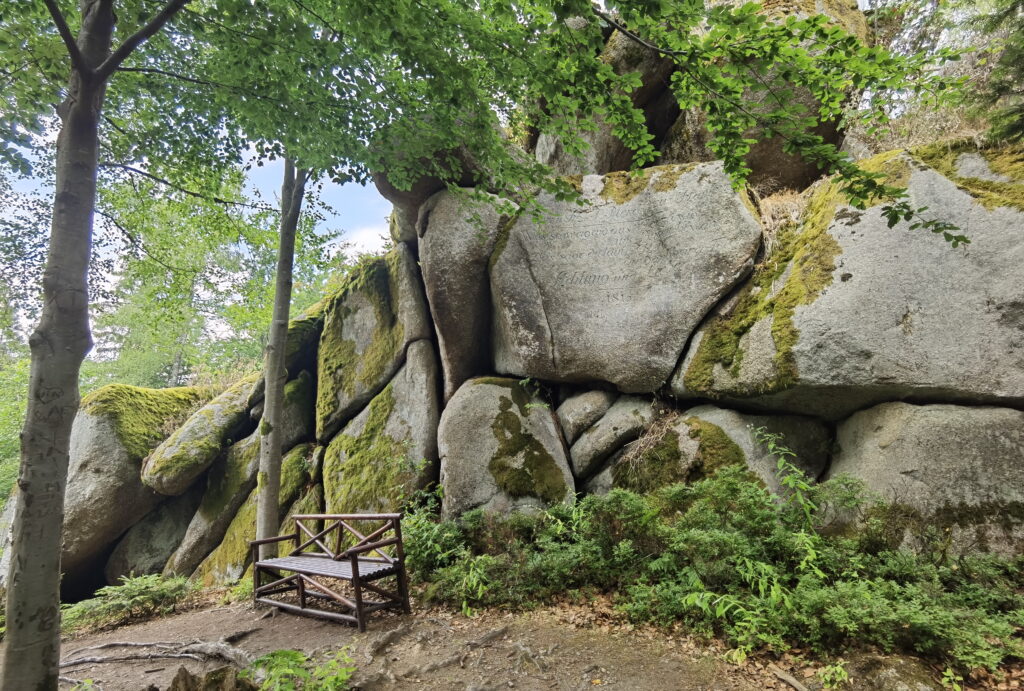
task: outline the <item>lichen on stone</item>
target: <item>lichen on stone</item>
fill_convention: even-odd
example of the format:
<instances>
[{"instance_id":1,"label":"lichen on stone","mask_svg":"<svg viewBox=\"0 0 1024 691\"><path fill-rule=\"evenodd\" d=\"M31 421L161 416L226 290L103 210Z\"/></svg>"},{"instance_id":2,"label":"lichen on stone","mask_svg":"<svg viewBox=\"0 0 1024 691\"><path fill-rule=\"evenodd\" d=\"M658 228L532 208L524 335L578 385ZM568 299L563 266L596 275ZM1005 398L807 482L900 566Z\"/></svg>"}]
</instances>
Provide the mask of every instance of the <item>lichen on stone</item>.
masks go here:
<instances>
[{"instance_id":1,"label":"lichen on stone","mask_svg":"<svg viewBox=\"0 0 1024 691\"><path fill-rule=\"evenodd\" d=\"M499 411L491 425L492 433L499 444L488 464L488 469L500 490L512 498L535 497L548 504L554 504L564 500L568 488L561 469L541 441L523 427L523 421L529 414L530 394L517 382L511 381L509 396L499 396ZM511 380L502 380L504 387Z\"/></svg>"},{"instance_id":2,"label":"lichen on stone","mask_svg":"<svg viewBox=\"0 0 1024 691\"><path fill-rule=\"evenodd\" d=\"M609 173L604 176L604 184L600 194L600 198L620 204L626 203L644 191L647 187L650 181L653 169L649 168L638 171L618 171Z\"/></svg>"},{"instance_id":3,"label":"lichen on stone","mask_svg":"<svg viewBox=\"0 0 1024 691\"><path fill-rule=\"evenodd\" d=\"M827 232L840 205L847 201L836 181L831 180L822 182L811 194L800 225L790 225L779 232L776 251L756 268L740 292L732 309L727 313L712 317L705 327L697 351L683 376L687 391L716 397L715 368L719 365L735 377L739 374L744 354L740 340L762 319L771 319L771 333L775 346L774 377L734 393L749 395L769 393L785 389L797 380L798 374L792 351L800 335L792 320L797 307L811 303L832 283L836 259L841 252L840 244ZM780 290L774 287L786 276Z\"/></svg>"},{"instance_id":4,"label":"lichen on stone","mask_svg":"<svg viewBox=\"0 0 1024 691\"><path fill-rule=\"evenodd\" d=\"M389 383L387 387L370 402L365 423L357 436L339 432L327 447L324 460L324 480L326 503L329 511L336 512L368 511L372 510L389 511L399 509L415 477L416 471L415 463L407 457L407 445L393 439L384 430L394 410L393 383Z\"/></svg>"},{"instance_id":5,"label":"lichen on stone","mask_svg":"<svg viewBox=\"0 0 1024 691\"><path fill-rule=\"evenodd\" d=\"M192 413L211 398L217 392L209 387L179 387L163 389L152 389L119 384L110 384L94 391L82 399L80 408L89 414L107 417L112 421L117 437L132 458L140 461Z\"/></svg>"},{"instance_id":6,"label":"lichen on stone","mask_svg":"<svg viewBox=\"0 0 1024 691\"><path fill-rule=\"evenodd\" d=\"M708 476L714 474L719 469L730 466L746 466L746 457L743 451L719 426L694 416L684 419L685 424L690 428L689 436L698 442L697 458L698 462L698 468L702 476Z\"/></svg>"},{"instance_id":7,"label":"lichen on stone","mask_svg":"<svg viewBox=\"0 0 1024 691\"><path fill-rule=\"evenodd\" d=\"M318 424L329 417L329 411L336 405L338 390L352 396L358 386L371 387L385 375L404 343L404 328L398 314L398 253L393 251L382 257L371 257L362 261L352 270L343 286L333 295L327 309L319 351L319 380L317 400ZM362 295L372 306L376 321L369 343L360 354L355 341L340 337L342 324L353 312L349 301L357 294Z\"/></svg>"},{"instance_id":8,"label":"lichen on stone","mask_svg":"<svg viewBox=\"0 0 1024 691\"><path fill-rule=\"evenodd\" d=\"M915 148L909 152L912 157L951 180L987 209L1010 207L1024 212L1024 145L980 148L971 140L958 140L951 142L943 142ZM1010 183L963 176L958 173L957 160L962 153L979 153L986 161L993 172L1011 178Z\"/></svg>"}]
</instances>

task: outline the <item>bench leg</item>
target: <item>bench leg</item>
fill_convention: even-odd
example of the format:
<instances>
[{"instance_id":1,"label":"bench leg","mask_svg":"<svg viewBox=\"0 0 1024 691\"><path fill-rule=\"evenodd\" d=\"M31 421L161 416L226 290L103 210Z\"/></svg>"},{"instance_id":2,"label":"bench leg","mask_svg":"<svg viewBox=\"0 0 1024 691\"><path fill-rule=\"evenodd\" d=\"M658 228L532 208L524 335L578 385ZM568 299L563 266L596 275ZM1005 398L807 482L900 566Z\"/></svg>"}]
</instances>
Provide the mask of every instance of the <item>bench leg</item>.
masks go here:
<instances>
[{"instance_id":1,"label":"bench leg","mask_svg":"<svg viewBox=\"0 0 1024 691\"><path fill-rule=\"evenodd\" d=\"M365 615L363 606L362 589L360 579L357 573L353 574L352 583L354 593L355 613L358 629L361 633L366 631L366 626Z\"/></svg>"},{"instance_id":2,"label":"bench leg","mask_svg":"<svg viewBox=\"0 0 1024 691\"><path fill-rule=\"evenodd\" d=\"M411 609L409 597L407 575L405 568L404 563L400 563L397 575L399 595L402 601L402 609L405 614L411 614Z\"/></svg>"}]
</instances>

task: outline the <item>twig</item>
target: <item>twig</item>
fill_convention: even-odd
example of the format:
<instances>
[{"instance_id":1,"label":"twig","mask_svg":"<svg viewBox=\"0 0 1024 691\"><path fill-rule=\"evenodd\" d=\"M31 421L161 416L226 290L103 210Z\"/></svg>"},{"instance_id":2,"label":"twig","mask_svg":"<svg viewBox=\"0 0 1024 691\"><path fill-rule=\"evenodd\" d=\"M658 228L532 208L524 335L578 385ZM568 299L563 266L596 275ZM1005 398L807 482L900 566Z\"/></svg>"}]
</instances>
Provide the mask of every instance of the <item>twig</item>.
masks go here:
<instances>
[{"instance_id":1,"label":"twig","mask_svg":"<svg viewBox=\"0 0 1024 691\"><path fill-rule=\"evenodd\" d=\"M782 670L774 664L769 664L768 669L780 680L791 686L796 691L808 691L807 687L802 684L791 675Z\"/></svg>"}]
</instances>

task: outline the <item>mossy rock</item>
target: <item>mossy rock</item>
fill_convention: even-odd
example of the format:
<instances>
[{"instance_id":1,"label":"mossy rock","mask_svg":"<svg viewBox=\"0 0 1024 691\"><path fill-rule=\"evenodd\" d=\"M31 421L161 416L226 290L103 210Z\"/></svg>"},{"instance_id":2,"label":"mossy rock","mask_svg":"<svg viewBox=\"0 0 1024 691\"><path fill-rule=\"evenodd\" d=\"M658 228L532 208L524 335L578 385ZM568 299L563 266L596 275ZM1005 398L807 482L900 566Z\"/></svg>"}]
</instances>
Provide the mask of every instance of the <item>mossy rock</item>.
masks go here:
<instances>
[{"instance_id":1,"label":"mossy rock","mask_svg":"<svg viewBox=\"0 0 1024 691\"><path fill-rule=\"evenodd\" d=\"M199 507L192 519L180 544L165 566L164 573L168 575L190 575L206 557L220 544L233 518L256 485L259 464L260 440L258 432L254 433L234 445L213 464L206 478L206 487Z\"/></svg>"},{"instance_id":2,"label":"mossy rock","mask_svg":"<svg viewBox=\"0 0 1024 691\"><path fill-rule=\"evenodd\" d=\"M444 489L443 512L451 517L473 508L502 512L516 510L531 510L573 500L575 487L553 414L548 405L518 380L490 377L470 380L463 385L445 408L438 431L438 440L441 457L441 482Z\"/></svg>"},{"instance_id":3,"label":"mossy rock","mask_svg":"<svg viewBox=\"0 0 1024 691\"><path fill-rule=\"evenodd\" d=\"M403 362L407 345L416 340L432 337L417 265L411 251L404 245L398 245L385 256L365 259L351 271L345 282L327 302L318 353L318 370L316 432L317 440L326 441L349 419L381 391Z\"/></svg>"},{"instance_id":4,"label":"mossy rock","mask_svg":"<svg viewBox=\"0 0 1024 691\"><path fill-rule=\"evenodd\" d=\"M206 587L233 583L241 577L252 559L248 541L256 539L257 497L258 489L253 489L230 523L219 545L202 561L191 577ZM304 444L291 449L282 459L280 492L279 497L280 519L284 519L289 508L298 498L309 482L310 476L312 445Z\"/></svg>"},{"instance_id":5,"label":"mossy rock","mask_svg":"<svg viewBox=\"0 0 1024 691\"><path fill-rule=\"evenodd\" d=\"M211 387L180 387L161 389L153 389L120 384L111 384L100 388L82 398L79 408L92 415L108 417L113 423L118 438L130 456L140 462L195 410L212 398L216 393Z\"/></svg>"},{"instance_id":6,"label":"mossy rock","mask_svg":"<svg viewBox=\"0 0 1024 691\"><path fill-rule=\"evenodd\" d=\"M853 208L835 180L824 181L811 191L801 224L781 230L774 250L730 299L718 307L696 333L670 387L677 399L712 399L772 410L811 414L835 421L880 401L900 399L1019 405L1024 399L1024 369L1019 366L1020 334L1024 324L1024 283L1014 278L1024 260L1020 231L1024 216L1012 194L1024 189L1022 183L967 179L955 172L967 153L1007 180L1016 180L1024 164L1020 149L975 150L962 143L945 146L883 153L861 164L870 171L881 173L889 184L907 186L911 207L927 207L926 218L953 223L971 240L969 248L953 248L941 237L903 221L891 228L882 210L891 199L872 199L864 210Z\"/></svg>"},{"instance_id":7,"label":"mossy rock","mask_svg":"<svg viewBox=\"0 0 1024 691\"><path fill-rule=\"evenodd\" d=\"M174 496L183 492L204 472L208 469L224 448L244 433L249 424L248 409L251 390L260 375L254 374L240 380L194 413L146 458L142 472L142 482L161 494Z\"/></svg>"}]
</instances>

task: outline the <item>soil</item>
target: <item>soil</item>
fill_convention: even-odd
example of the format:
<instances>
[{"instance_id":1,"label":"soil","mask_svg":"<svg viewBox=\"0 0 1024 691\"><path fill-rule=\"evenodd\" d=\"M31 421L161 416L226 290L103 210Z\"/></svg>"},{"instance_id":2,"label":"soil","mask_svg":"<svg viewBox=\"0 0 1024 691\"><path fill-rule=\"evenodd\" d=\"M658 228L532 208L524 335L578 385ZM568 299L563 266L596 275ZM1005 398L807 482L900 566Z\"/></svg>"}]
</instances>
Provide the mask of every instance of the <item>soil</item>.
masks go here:
<instances>
[{"instance_id":1,"label":"soil","mask_svg":"<svg viewBox=\"0 0 1024 691\"><path fill-rule=\"evenodd\" d=\"M298 649L316 658L347 646L358 670L351 683L360 689L458 689L570 689L611 688L637 690L738 691L792 688L776 679L763 664L753 663L738 668L722 660L723 647L653 630L637 630L602 616L600 602L580 606L562 605L514 614L485 611L468 617L456 611L414 607L414 615L374 614L366 633L359 633L351 626L240 604L219 606L215 604L109 630L79 635L63 642L62 657L135 655L160 652L158 648L107 648L80 653L81 649L112 643L185 643L196 641L216 642L228 638L254 658L279 649ZM66 679L90 680L103 691L166 689L181 666L199 673L222 667L225 663L158 658L142 660L85 664L61 669ZM60 689L70 689L74 684L64 680Z\"/></svg>"}]
</instances>

